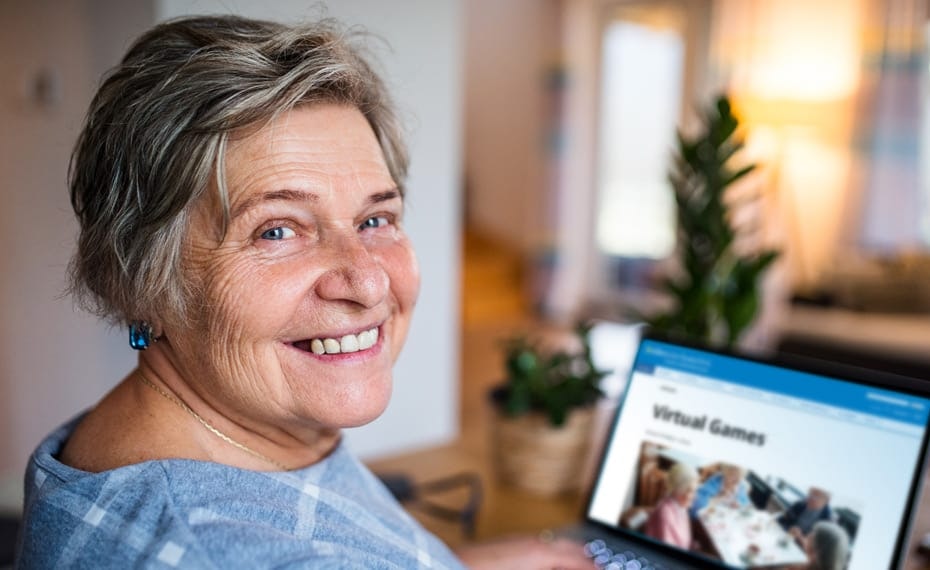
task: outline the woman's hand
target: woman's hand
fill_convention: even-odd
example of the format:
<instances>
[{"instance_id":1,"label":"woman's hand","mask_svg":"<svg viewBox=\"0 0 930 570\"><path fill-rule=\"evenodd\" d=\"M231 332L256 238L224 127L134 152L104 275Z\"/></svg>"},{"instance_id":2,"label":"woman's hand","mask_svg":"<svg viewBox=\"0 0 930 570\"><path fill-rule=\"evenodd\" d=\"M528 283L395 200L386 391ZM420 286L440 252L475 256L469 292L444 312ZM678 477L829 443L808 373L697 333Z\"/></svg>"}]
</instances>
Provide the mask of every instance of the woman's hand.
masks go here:
<instances>
[{"instance_id":1,"label":"woman's hand","mask_svg":"<svg viewBox=\"0 0 930 570\"><path fill-rule=\"evenodd\" d=\"M517 537L462 547L456 553L466 566L474 570L506 570L510 569L531 570L589 570L595 568L593 562L586 556L582 545L566 539L559 539L544 541L534 537Z\"/></svg>"}]
</instances>

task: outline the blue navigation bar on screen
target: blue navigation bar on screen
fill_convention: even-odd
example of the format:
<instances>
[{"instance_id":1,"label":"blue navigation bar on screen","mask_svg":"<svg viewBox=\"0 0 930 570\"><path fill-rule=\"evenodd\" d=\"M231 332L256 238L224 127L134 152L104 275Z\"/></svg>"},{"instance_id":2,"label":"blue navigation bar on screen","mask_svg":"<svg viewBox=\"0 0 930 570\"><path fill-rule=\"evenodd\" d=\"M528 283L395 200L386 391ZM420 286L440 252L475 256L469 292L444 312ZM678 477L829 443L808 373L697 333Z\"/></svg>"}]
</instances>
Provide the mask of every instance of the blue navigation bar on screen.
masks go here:
<instances>
[{"instance_id":1,"label":"blue navigation bar on screen","mask_svg":"<svg viewBox=\"0 0 930 570\"><path fill-rule=\"evenodd\" d=\"M821 403L906 423L925 426L930 414L930 400L924 398L890 390L863 385L776 366L688 348L645 338L637 356L636 367L638 371L651 373L656 367L671 369L716 380L729 382L751 388Z\"/></svg>"}]
</instances>

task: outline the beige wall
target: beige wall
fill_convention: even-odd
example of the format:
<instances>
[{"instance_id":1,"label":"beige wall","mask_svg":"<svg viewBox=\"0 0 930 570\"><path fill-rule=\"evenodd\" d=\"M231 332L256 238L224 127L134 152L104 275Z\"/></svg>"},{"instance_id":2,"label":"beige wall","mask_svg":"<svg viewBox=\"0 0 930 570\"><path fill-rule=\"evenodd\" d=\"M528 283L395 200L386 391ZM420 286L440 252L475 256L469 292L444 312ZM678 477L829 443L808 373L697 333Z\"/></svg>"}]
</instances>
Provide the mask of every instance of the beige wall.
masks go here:
<instances>
[{"instance_id":1,"label":"beige wall","mask_svg":"<svg viewBox=\"0 0 930 570\"><path fill-rule=\"evenodd\" d=\"M123 347L122 335L103 328L96 320L73 310L69 299L61 297L65 287L65 271L76 228L67 198L66 173L71 147L100 70L114 62L129 36L136 32L142 10L109 2L39 0L31 2L0 2L0 72L0 200L0 305L0 448L0 473L19 473L32 449L45 432L95 401L131 367L131 356ZM34 92L42 77L52 87L44 98ZM106 18L92 17L99 10Z\"/></svg>"},{"instance_id":2,"label":"beige wall","mask_svg":"<svg viewBox=\"0 0 930 570\"><path fill-rule=\"evenodd\" d=\"M470 0L464 3L466 55L465 60L465 160L467 224L482 234L496 239L519 251L528 252L548 234L543 222L545 215L543 198L549 191L546 158L546 131L548 116L546 86L546 72L559 61L558 1L553 0Z\"/></svg>"}]
</instances>

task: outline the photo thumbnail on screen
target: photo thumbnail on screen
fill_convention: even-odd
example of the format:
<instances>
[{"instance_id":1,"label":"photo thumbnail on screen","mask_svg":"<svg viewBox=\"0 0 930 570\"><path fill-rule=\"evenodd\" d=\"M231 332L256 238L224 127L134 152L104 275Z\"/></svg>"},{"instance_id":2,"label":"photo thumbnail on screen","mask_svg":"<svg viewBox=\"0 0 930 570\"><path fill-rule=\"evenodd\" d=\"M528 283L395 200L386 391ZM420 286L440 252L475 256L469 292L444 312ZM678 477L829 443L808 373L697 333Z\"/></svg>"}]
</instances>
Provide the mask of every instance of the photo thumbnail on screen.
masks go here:
<instances>
[{"instance_id":1,"label":"photo thumbnail on screen","mask_svg":"<svg viewBox=\"0 0 930 570\"><path fill-rule=\"evenodd\" d=\"M657 442L644 441L641 446L632 487L628 491L619 520L619 526L677 548L693 552L737 568L845 568L851 559L853 546L860 519L861 507L854 502L833 497L829 489L785 480L776 474L762 474L747 466L718 458L705 458Z\"/></svg>"}]
</instances>

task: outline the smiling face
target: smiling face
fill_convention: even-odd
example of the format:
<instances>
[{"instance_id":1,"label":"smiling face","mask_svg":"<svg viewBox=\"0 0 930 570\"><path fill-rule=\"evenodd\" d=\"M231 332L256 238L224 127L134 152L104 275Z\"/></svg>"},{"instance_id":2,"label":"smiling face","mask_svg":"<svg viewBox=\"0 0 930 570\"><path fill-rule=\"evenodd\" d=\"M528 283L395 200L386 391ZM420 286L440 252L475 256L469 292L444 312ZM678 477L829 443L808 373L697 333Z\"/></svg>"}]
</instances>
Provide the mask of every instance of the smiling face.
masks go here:
<instances>
[{"instance_id":1,"label":"smiling face","mask_svg":"<svg viewBox=\"0 0 930 570\"><path fill-rule=\"evenodd\" d=\"M260 431L350 427L365 424L382 413L391 394L392 366L405 340L420 283L412 247L402 228L403 201L368 122L356 108L332 105L311 105L286 112L261 129L230 142L225 158L231 220L224 237L217 229L221 214L214 197L205 197L195 205L185 250L184 269L197 288L192 319L186 323L165 323L165 335L174 353L174 364L191 388L226 417Z\"/></svg>"}]
</instances>

